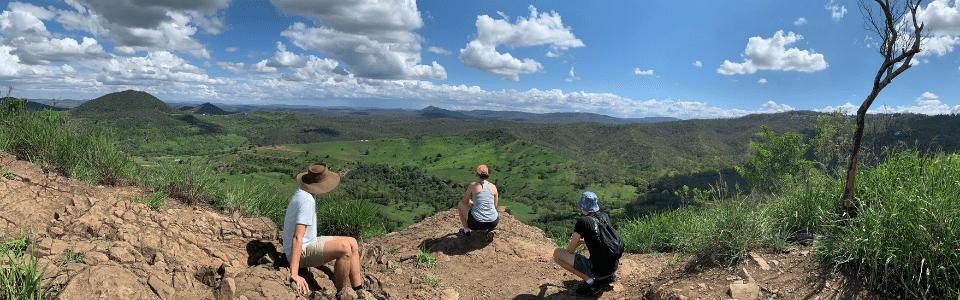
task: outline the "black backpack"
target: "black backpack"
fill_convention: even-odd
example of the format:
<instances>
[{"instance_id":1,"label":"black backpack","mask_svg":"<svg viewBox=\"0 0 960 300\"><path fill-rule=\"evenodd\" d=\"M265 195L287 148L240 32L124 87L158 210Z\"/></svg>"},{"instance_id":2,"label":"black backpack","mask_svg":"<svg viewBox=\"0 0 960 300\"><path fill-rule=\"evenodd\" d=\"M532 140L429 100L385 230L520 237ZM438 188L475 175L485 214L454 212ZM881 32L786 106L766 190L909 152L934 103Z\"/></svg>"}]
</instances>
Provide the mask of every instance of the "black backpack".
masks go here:
<instances>
[{"instance_id":1,"label":"black backpack","mask_svg":"<svg viewBox=\"0 0 960 300\"><path fill-rule=\"evenodd\" d=\"M601 214L598 216L594 215L592 216L596 222L597 226L597 235L602 245L601 249L590 249L591 252L603 252L605 257L615 259L619 259L624 251L624 243L614 227L610 223L606 214Z\"/></svg>"}]
</instances>

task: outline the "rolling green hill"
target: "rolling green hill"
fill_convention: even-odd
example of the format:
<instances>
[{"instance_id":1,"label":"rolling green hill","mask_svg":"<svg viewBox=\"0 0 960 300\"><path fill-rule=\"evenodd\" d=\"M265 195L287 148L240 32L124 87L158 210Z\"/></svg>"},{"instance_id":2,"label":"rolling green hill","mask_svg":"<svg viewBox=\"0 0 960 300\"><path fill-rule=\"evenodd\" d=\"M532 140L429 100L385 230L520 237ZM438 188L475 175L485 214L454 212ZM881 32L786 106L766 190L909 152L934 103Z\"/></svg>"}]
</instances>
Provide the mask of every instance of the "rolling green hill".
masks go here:
<instances>
[{"instance_id":1,"label":"rolling green hill","mask_svg":"<svg viewBox=\"0 0 960 300\"><path fill-rule=\"evenodd\" d=\"M71 116L77 118L84 118L125 116L134 113L147 113L142 117L151 118L157 118L161 114L175 114L179 112L157 98L145 92L130 90L126 91L111 93L86 102L70 110Z\"/></svg>"}]
</instances>

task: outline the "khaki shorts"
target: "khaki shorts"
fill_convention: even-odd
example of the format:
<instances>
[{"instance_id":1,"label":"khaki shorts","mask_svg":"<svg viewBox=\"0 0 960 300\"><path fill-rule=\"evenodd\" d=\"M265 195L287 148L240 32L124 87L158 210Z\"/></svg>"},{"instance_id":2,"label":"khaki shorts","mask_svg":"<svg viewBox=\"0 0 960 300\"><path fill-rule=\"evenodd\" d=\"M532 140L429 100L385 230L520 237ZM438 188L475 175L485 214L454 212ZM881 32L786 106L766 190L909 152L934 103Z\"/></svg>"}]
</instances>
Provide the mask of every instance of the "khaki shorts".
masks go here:
<instances>
[{"instance_id":1,"label":"khaki shorts","mask_svg":"<svg viewBox=\"0 0 960 300\"><path fill-rule=\"evenodd\" d=\"M304 249L301 254L299 268L318 267L324 264L323 258L324 248L325 243L332 240L333 236L319 236L317 242L311 243L307 245Z\"/></svg>"}]
</instances>

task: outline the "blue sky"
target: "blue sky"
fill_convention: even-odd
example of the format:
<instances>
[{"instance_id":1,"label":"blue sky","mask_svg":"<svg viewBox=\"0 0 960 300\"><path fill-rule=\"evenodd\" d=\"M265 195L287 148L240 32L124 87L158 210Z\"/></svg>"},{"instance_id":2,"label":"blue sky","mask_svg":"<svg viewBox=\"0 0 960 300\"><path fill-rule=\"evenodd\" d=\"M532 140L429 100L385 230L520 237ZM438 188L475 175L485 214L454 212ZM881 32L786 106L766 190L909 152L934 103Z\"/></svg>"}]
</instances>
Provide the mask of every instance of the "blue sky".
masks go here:
<instances>
[{"instance_id":1,"label":"blue sky","mask_svg":"<svg viewBox=\"0 0 960 300\"><path fill-rule=\"evenodd\" d=\"M455 110L489 109L534 112L590 112L622 117L722 118L792 110L855 111L867 96L882 58L875 50L877 38L866 29L856 1L596 1L426 1L380 0L350 1L249 1L39 0L7 3L0 15L0 84L14 87L14 96L30 98L91 99L107 93L131 89L146 91L167 102L207 102L229 104L279 104L420 109L430 105ZM960 42L960 13L956 0L925 1L919 14L929 33L914 65L885 88L871 108L873 112L960 113L960 55L954 50Z\"/></svg>"}]
</instances>

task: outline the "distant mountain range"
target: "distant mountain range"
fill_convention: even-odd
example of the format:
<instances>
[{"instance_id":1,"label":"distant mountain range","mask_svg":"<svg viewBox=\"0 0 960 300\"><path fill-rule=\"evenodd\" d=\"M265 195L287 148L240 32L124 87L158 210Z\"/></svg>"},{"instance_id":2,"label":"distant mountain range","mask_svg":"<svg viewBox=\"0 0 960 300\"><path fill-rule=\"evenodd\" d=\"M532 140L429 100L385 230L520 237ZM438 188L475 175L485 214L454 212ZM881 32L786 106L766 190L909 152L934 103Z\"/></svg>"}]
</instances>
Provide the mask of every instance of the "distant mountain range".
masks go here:
<instances>
[{"instance_id":1,"label":"distant mountain range","mask_svg":"<svg viewBox=\"0 0 960 300\"><path fill-rule=\"evenodd\" d=\"M532 113L513 111L498 111L484 110L456 111L430 106L420 110L346 107L317 107L301 105L238 105L203 103L204 104L170 102L162 107L158 104L159 100L144 102L139 100L146 98L157 99L148 93L130 90L108 94L96 99L111 98L109 102L128 109L143 109L140 104L151 106L167 112L168 107L186 113L216 115L259 111L280 112L288 112L329 116L373 115L402 117L407 116L419 116L429 119L464 119L525 122L549 124L563 124L581 122L593 122L607 124L651 123L681 120L670 117L620 118L593 113L577 112L547 113ZM65 110L83 106L88 102L101 102L94 106L101 110L122 109L105 106L103 101L87 100L58 100L30 99L30 107L38 109L48 108L58 110ZM82 110L89 110L92 105L86 105ZM137 99L137 101L127 101L123 98Z\"/></svg>"},{"instance_id":2,"label":"distant mountain range","mask_svg":"<svg viewBox=\"0 0 960 300\"><path fill-rule=\"evenodd\" d=\"M471 119L526 122L541 123L559 123L563 124L581 122L594 122L608 124L657 123L655 122L676 121L681 120L676 118L666 117L632 118L618 118L599 114L579 112L547 113L542 114L511 111L498 111L482 110L460 111L453 111L431 106L418 111L420 115L429 119L445 118L458 119Z\"/></svg>"}]
</instances>

